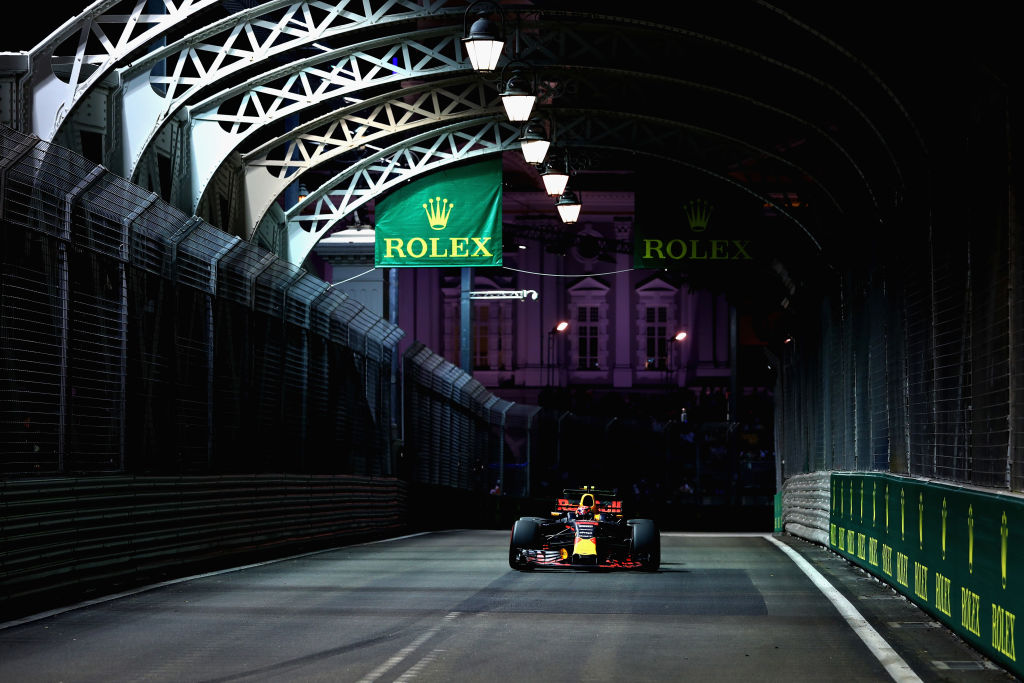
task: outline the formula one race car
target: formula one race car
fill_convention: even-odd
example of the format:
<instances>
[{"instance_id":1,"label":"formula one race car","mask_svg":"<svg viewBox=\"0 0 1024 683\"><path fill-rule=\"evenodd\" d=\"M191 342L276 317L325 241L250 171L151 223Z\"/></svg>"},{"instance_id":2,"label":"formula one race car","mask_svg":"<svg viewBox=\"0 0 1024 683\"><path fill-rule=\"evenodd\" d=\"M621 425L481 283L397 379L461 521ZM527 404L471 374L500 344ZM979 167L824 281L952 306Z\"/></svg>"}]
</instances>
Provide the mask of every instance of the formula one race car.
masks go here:
<instances>
[{"instance_id":1,"label":"formula one race car","mask_svg":"<svg viewBox=\"0 0 1024 683\"><path fill-rule=\"evenodd\" d=\"M552 519L536 517L522 517L514 524L510 541L509 564L514 570L527 571L539 567L584 568L619 568L657 571L660 564L660 536L654 521L649 519L623 519L622 501L614 497L612 492L585 487L581 489L566 489L556 503L557 509L551 513Z\"/></svg>"}]
</instances>

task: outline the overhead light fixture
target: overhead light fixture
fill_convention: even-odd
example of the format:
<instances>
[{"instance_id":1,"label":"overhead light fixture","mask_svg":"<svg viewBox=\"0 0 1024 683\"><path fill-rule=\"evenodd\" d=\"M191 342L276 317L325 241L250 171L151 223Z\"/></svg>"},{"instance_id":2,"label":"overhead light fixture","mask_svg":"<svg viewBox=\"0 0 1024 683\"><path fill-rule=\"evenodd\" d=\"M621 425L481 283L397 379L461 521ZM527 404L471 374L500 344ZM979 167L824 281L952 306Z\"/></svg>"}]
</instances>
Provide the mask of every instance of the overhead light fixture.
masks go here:
<instances>
[{"instance_id":1,"label":"overhead light fixture","mask_svg":"<svg viewBox=\"0 0 1024 683\"><path fill-rule=\"evenodd\" d=\"M568 224L573 224L577 222L581 209L581 202L575 193L570 190L565 190L559 197L556 202L556 207L563 223Z\"/></svg>"},{"instance_id":2,"label":"overhead light fixture","mask_svg":"<svg viewBox=\"0 0 1024 683\"><path fill-rule=\"evenodd\" d=\"M477 2L473 3L467 8L464 18L464 33L463 42L472 66L474 70L483 73L493 72L496 68L504 47L501 26L494 23L488 18L490 14L497 13L503 21L500 6L493 2ZM489 5L494 9L489 13L482 8L477 10L475 14L477 18L467 30L469 18L474 12L474 8L478 5Z\"/></svg>"},{"instance_id":3,"label":"overhead light fixture","mask_svg":"<svg viewBox=\"0 0 1024 683\"><path fill-rule=\"evenodd\" d=\"M542 124L536 121L532 121L525 126L519 141L524 158L527 163L538 165L543 163L550 146L550 141Z\"/></svg>"},{"instance_id":4,"label":"overhead light fixture","mask_svg":"<svg viewBox=\"0 0 1024 683\"><path fill-rule=\"evenodd\" d=\"M544 185L545 191L547 195L558 198L565 191L569 178L568 170L559 169L555 164L550 163L546 165L541 173L541 178Z\"/></svg>"},{"instance_id":5,"label":"overhead light fixture","mask_svg":"<svg viewBox=\"0 0 1024 683\"><path fill-rule=\"evenodd\" d=\"M500 96L508 118L512 122L523 122L529 120L536 100L536 95L530 81L520 72L516 70L504 86L504 90Z\"/></svg>"},{"instance_id":6,"label":"overhead light fixture","mask_svg":"<svg viewBox=\"0 0 1024 683\"><path fill-rule=\"evenodd\" d=\"M680 331L676 333L672 339L675 341L682 341L687 337L687 333L684 331Z\"/></svg>"},{"instance_id":7,"label":"overhead light fixture","mask_svg":"<svg viewBox=\"0 0 1024 683\"><path fill-rule=\"evenodd\" d=\"M304 183L299 183L298 188L298 201L301 202L307 197L309 193L307 188Z\"/></svg>"}]
</instances>

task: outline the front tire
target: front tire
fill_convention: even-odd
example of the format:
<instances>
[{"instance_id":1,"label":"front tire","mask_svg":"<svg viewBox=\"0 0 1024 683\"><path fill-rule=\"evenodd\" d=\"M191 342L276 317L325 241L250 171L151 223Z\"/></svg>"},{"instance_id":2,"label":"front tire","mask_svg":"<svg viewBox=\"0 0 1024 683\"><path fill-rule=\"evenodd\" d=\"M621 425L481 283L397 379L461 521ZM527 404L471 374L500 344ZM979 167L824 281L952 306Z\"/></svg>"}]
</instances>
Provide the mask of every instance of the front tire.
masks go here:
<instances>
[{"instance_id":1,"label":"front tire","mask_svg":"<svg viewBox=\"0 0 1024 683\"><path fill-rule=\"evenodd\" d=\"M521 571L527 571L533 567L519 559L519 550L538 549L540 545L540 527L536 518L524 518L517 521L513 528L510 542L509 557L509 564L511 568Z\"/></svg>"},{"instance_id":2,"label":"front tire","mask_svg":"<svg viewBox=\"0 0 1024 683\"><path fill-rule=\"evenodd\" d=\"M631 544L631 553L634 559L641 563L640 570L645 571L657 571L660 566L660 535L653 520L645 519L630 520L632 537Z\"/></svg>"}]
</instances>

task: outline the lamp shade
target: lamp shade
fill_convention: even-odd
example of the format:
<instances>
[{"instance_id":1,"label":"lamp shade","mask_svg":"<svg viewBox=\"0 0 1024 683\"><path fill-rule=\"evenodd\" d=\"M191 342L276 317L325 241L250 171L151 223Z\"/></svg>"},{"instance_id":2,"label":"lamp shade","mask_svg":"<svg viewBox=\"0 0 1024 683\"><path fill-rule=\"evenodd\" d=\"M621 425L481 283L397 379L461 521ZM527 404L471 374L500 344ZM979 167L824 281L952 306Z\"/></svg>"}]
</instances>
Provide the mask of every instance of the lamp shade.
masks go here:
<instances>
[{"instance_id":1,"label":"lamp shade","mask_svg":"<svg viewBox=\"0 0 1024 683\"><path fill-rule=\"evenodd\" d=\"M551 165L547 165L541 174L541 178L544 185L546 194L553 197L559 197L565 190L569 177L568 173Z\"/></svg>"},{"instance_id":2,"label":"lamp shade","mask_svg":"<svg viewBox=\"0 0 1024 683\"><path fill-rule=\"evenodd\" d=\"M513 122L521 122L526 121L530 118L536 98L527 79L517 73L507 82L504 92L500 94L508 119Z\"/></svg>"},{"instance_id":3,"label":"lamp shade","mask_svg":"<svg viewBox=\"0 0 1024 683\"><path fill-rule=\"evenodd\" d=\"M574 192L570 190L565 190L556 202L556 207L559 213L561 220L566 224L572 224L577 222L581 209L581 202Z\"/></svg>"},{"instance_id":4,"label":"lamp shade","mask_svg":"<svg viewBox=\"0 0 1024 683\"><path fill-rule=\"evenodd\" d=\"M547 136L543 126L538 123L530 122L525 128L519 140L524 158L530 164L539 164L543 163L550 145L550 141Z\"/></svg>"},{"instance_id":5,"label":"lamp shade","mask_svg":"<svg viewBox=\"0 0 1024 683\"><path fill-rule=\"evenodd\" d=\"M490 72L495 70L502 53L504 42L500 37L499 32L495 24L482 15L471 26L469 35L462 38L473 69L479 72Z\"/></svg>"}]
</instances>

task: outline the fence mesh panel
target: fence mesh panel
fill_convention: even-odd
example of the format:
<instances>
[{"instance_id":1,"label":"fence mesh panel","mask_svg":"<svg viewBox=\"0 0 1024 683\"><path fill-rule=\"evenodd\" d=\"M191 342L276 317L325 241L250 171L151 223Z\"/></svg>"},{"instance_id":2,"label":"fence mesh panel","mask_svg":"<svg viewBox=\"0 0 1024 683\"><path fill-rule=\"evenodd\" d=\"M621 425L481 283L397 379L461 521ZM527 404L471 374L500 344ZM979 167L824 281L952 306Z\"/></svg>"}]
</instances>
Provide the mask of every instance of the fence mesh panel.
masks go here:
<instances>
[{"instance_id":1,"label":"fence mesh panel","mask_svg":"<svg viewBox=\"0 0 1024 683\"><path fill-rule=\"evenodd\" d=\"M402 332L312 276L264 250L226 234L65 149L0 127L0 169L3 185L0 249L0 473L7 475L99 473L182 474L280 472L391 474L391 367Z\"/></svg>"},{"instance_id":2,"label":"fence mesh panel","mask_svg":"<svg viewBox=\"0 0 1024 683\"><path fill-rule=\"evenodd\" d=\"M871 265L847 266L821 298L819 323L802 320L798 343L787 346L777 392L776 438L786 477L808 470L883 470L985 487L1024 491L1022 437L1022 340L1024 336L1024 273L1016 188L1021 185L1020 172L1008 161L1019 154L1020 143L1007 137L1013 114L997 87L986 91L988 102L977 108L963 138L971 143L950 149L960 167L987 170L962 180L971 202L950 203L945 213L929 216L930 223L916 229L910 220L893 244L902 247ZM824 458L818 458L818 428L824 429ZM825 382L824 393L817 394L818 380ZM934 191L943 192L944 177Z\"/></svg>"}]
</instances>

